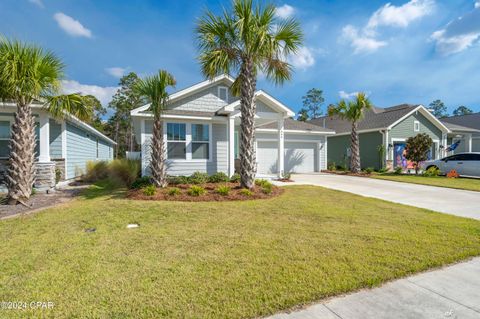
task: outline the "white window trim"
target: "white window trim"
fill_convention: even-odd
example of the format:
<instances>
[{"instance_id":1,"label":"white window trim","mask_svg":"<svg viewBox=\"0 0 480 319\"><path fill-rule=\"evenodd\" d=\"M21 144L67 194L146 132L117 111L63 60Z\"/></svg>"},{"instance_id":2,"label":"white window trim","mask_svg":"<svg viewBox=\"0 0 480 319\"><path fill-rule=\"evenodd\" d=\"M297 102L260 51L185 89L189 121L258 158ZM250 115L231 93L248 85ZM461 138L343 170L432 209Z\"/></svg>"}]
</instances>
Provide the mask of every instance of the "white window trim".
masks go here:
<instances>
[{"instance_id":1,"label":"white window trim","mask_svg":"<svg viewBox=\"0 0 480 319\"><path fill-rule=\"evenodd\" d=\"M165 155L168 163L207 163L212 162L213 153L212 151L213 147L212 134L212 123L193 122L171 121L165 121L163 126L164 134L164 140L166 144L165 150L166 154ZM200 142L209 144L209 159L192 159L192 125L196 124L208 125L209 135L209 141L198 141ZM185 141L168 141L167 136L167 126L169 123L176 124L186 124L186 136ZM168 159L168 142L177 142L186 143L186 159Z\"/></svg>"},{"instance_id":2,"label":"white window trim","mask_svg":"<svg viewBox=\"0 0 480 319\"><path fill-rule=\"evenodd\" d=\"M217 91L218 98L221 99L220 91L223 89L225 89L226 94L225 92L226 97L225 102L229 103L228 102L229 100L229 96L228 87L224 86L218 86Z\"/></svg>"},{"instance_id":3,"label":"white window trim","mask_svg":"<svg viewBox=\"0 0 480 319\"><path fill-rule=\"evenodd\" d=\"M414 122L414 132L420 132L420 122L416 120Z\"/></svg>"},{"instance_id":4,"label":"white window trim","mask_svg":"<svg viewBox=\"0 0 480 319\"><path fill-rule=\"evenodd\" d=\"M1 138L0 136L0 140L5 141L5 140L8 141L11 139L11 127L13 122L13 118L8 116L0 116L0 121L5 122L9 122L10 128L10 137L6 138ZM0 159L7 159L10 157L0 157Z\"/></svg>"}]
</instances>

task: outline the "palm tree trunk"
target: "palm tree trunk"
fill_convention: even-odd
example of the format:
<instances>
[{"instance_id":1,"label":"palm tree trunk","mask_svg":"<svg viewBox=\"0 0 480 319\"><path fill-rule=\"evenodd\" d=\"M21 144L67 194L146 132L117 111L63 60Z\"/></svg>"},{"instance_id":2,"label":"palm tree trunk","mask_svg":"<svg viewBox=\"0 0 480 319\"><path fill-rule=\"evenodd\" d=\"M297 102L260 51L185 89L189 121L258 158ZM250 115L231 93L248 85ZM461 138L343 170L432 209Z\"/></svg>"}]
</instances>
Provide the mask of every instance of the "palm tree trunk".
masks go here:
<instances>
[{"instance_id":1,"label":"palm tree trunk","mask_svg":"<svg viewBox=\"0 0 480 319\"><path fill-rule=\"evenodd\" d=\"M152 179L154 183L157 187L166 187L167 183L165 161L165 146L163 134L163 124L160 117L160 114L155 114L153 130L153 134L151 148L151 157L150 164Z\"/></svg>"},{"instance_id":2,"label":"palm tree trunk","mask_svg":"<svg viewBox=\"0 0 480 319\"><path fill-rule=\"evenodd\" d=\"M254 118L256 111L256 105L254 99L254 95L256 87L256 80L252 60L246 59L243 64L240 71L241 83L241 95L240 99L241 117L241 123L240 164L241 187L244 187L249 189L253 188L256 172L256 157L254 141L255 141L255 123Z\"/></svg>"},{"instance_id":3,"label":"palm tree trunk","mask_svg":"<svg viewBox=\"0 0 480 319\"><path fill-rule=\"evenodd\" d=\"M353 120L352 124L351 135L351 153L350 166L350 170L354 173L358 173L361 171L359 145L359 138L357 130L357 122Z\"/></svg>"},{"instance_id":4,"label":"palm tree trunk","mask_svg":"<svg viewBox=\"0 0 480 319\"><path fill-rule=\"evenodd\" d=\"M17 111L14 115L14 123L12 126L12 130L10 144L10 148L9 167L7 175L8 199L9 204L16 204L20 201L26 200L31 196L33 183L35 178L35 122L31 112L30 105L27 103L17 105Z\"/></svg>"}]
</instances>

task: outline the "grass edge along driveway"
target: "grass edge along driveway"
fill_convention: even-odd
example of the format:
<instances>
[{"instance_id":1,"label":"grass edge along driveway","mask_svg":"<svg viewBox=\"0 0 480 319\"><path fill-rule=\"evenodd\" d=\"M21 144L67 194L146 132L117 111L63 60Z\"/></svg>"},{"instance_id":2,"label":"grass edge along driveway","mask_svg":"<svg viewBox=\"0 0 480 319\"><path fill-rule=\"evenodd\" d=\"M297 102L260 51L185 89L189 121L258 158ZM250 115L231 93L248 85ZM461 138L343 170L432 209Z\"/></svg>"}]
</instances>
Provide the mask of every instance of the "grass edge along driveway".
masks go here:
<instances>
[{"instance_id":1,"label":"grass edge along driveway","mask_svg":"<svg viewBox=\"0 0 480 319\"><path fill-rule=\"evenodd\" d=\"M84 317L149 318L244 318L268 315L288 308L366 287L373 287L390 280L480 254L480 221L462 218L313 186L289 186L279 198L257 201L196 203L132 201L124 199L122 192L105 192L100 187L90 191L84 198L26 217L0 221L0 239L2 243L0 282L0 301L54 301L55 307L51 310L0 310L0 317L16 318L46 316L58 318ZM138 222L141 228L126 230L126 224ZM88 233L83 230L95 227L97 232Z\"/></svg>"},{"instance_id":2,"label":"grass edge along driveway","mask_svg":"<svg viewBox=\"0 0 480 319\"><path fill-rule=\"evenodd\" d=\"M377 179L416 184L449 188L474 191L480 192L480 179L470 178L448 178L444 176L432 177L428 177L420 175L410 175L404 174L400 175L388 173L384 174L373 174L369 177Z\"/></svg>"}]
</instances>

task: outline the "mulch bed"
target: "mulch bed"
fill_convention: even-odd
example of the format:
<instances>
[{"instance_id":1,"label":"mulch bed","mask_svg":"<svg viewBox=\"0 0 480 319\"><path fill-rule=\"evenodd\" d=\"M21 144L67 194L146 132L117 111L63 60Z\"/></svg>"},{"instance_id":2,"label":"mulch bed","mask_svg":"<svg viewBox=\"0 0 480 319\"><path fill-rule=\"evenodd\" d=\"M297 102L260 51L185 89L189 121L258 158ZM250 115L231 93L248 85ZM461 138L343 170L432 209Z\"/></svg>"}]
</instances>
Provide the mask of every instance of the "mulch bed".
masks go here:
<instances>
[{"instance_id":1,"label":"mulch bed","mask_svg":"<svg viewBox=\"0 0 480 319\"><path fill-rule=\"evenodd\" d=\"M13 205L6 205L3 197L0 206L0 219L9 218L21 214L28 214L32 213L54 206L67 202L78 196L85 187L80 187L68 187L64 189L59 189L52 193L48 194L41 193L31 196L29 200L25 203L27 206L21 204Z\"/></svg>"},{"instance_id":2,"label":"mulch bed","mask_svg":"<svg viewBox=\"0 0 480 319\"><path fill-rule=\"evenodd\" d=\"M326 170L322 170L323 173L327 173L331 174L342 175L354 176L361 177L368 177L372 175L371 173L362 172L358 173L353 173L349 171L336 171Z\"/></svg>"},{"instance_id":3,"label":"mulch bed","mask_svg":"<svg viewBox=\"0 0 480 319\"><path fill-rule=\"evenodd\" d=\"M172 201L204 202L211 201L228 201L247 200L266 199L275 197L283 193L283 189L276 186L272 186L272 192L266 195L259 186L255 186L251 196L241 194L242 189L238 183L207 183L205 184L197 185L202 187L206 190L206 194L198 196L192 196L187 193L188 189L193 185L189 184L172 185L166 188L157 188L156 194L152 196L148 196L144 194L142 189L130 190L127 194L127 198L138 200L149 200ZM231 189L228 195L221 195L216 192L217 187L226 185L230 187ZM167 191L173 187L179 188L181 193L177 195L169 195Z\"/></svg>"}]
</instances>

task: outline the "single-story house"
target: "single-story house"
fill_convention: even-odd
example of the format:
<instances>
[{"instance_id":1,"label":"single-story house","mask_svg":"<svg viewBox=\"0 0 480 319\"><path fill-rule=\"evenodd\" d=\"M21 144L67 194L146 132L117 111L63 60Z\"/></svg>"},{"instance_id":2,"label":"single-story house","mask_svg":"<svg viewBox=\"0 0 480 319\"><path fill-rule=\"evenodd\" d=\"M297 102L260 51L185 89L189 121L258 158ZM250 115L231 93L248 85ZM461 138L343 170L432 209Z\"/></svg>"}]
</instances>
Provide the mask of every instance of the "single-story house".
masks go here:
<instances>
[{"instance_id":1,"label":"single-story house","mask_svg":"<svg viewBox=\"0 0 480 319\"><path fill-rule=\"evenodd\" d=\"M390 169L400 166L406 168L410 165L404 157L406 139L421 133L427 133L434 141L429 157L435 160L446 155L447 135L452 131L434 116L422 105L404 104L386 108L375 107L365 112L364 117L358 124L360 146L361 168L371 167L377 169L384 167ZM328 163L334 163L341 166L349 166L351 123L336 116L325 116L308 122L335 131L335 135L328 138Z\"/></svg>"},{"instance_id":2,"label":"single-story house","mask_svg":"<svg viewBox=\"0 0 480 319\"><path fill-rule=\"evenodd\" d=\"M91 161L113 159L115 142L91 126L81 121L70 114L66 114L64 119L59 120L55 119L39 104L33 104L32 109L36 124L35 130L37 139L36 151L37 159L35 188L42 191L53 188L56 184L56 175L60 174L60 180L68 180L82 175L86 170L86 162ZM8 166L10 134L16 108L15 103L0 103L0 184L4 184L6 171Z\"/></svg>"},{"instance_id":3,"label":"single-story house","mask_svg":"<svg viewBox=\"0 0 480 319\"><path fill-rule=\"evenodd\" d=\"M238 162L240 151L240 100L232 94L230 88L235 80L227 75L222 75L210 80L204 81L170 95L167 109L162 114L164 126L164 138L166 142L167 174L172 175L189 175L196 171L211 173L223 172L231 176L238 170ZM335 133L330 129L292 120L295 112L264 91L259 90L255 92L256 114L255 119L256 125L255 138L258 175L282 175L286 172L315 172L326 168L327 136ZM142 175L149 175L150 151L150 144L153 126L153 115L148 104L131 111L136 138L141 147Z\"/></svg>"},{"instance_id":4,"label":"single-story house","mask_svg":"<svg viewBox=\"0 0 480 319\"><path fill-rule=\"evenodd\" d=\"M458 146L452 153L471 152L480 152L480 113L473 113L471 114L441 118L441 120L452 132L448 134L447 143L450 145L459 142Z\"/></svg>"}]
</instances>

